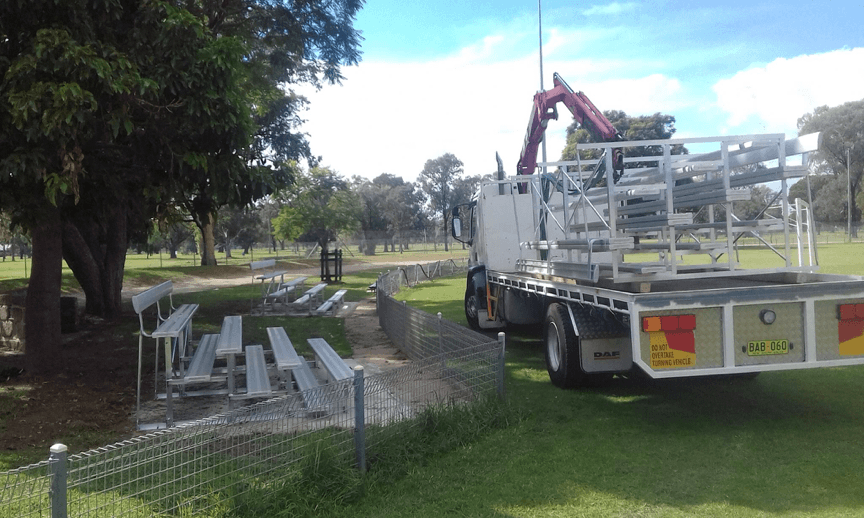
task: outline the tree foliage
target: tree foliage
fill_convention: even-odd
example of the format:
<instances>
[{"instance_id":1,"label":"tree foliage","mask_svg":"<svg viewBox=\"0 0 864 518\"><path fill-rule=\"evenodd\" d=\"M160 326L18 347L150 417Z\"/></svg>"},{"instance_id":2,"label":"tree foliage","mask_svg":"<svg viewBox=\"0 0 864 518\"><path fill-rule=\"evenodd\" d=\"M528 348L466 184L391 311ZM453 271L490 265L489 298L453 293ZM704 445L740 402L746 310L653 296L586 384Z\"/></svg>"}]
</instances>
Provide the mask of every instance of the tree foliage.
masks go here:
<instances>
[{"instance_id":1,"label":"tree foliage","mask_svg":"<svg viewBox=\"0 0 864 518\"><path fill-rule=\"evenodd\" d=\"M676 131L674 116L658 113L648 116L628 116L625 112L617 110L603 111L604 115L627 141L648 140L659 140L670 139ZM575 121L567 127L567 142L561 156L562 161L577 160L577 145L594 142L591 133L581 127ZM663 153L661 145L641 146L624 149L624 156L659 156ZM592 149L581 149L578 156L584 160L596 159L600 157L600 150ZM676 145L671 150L672 154L686 154L686 149L680 145ZM628 164L628 167L643 167L650 164Z\"/></svg>"},{"instance_id":2,"label":"tree foliage","mask_svg":"<svg viewBox=\"0 0 864 518\"><path fill-rule=\"evenodd\" d=\"M427 160L422 171L419 176L419 181L422 189L428 197L430 206L433 212L441 215L445 247L445 251L448 250L448 243L447 218L450 208L455 204L453 198L453 188L456 181L464 174L463 164L454 154L446 153L438 158Z\"/></svg>"},{"instance_id":3,"label":"tree foliage","mask_svg":"<svg viewBox=\"0 0 864 518\"><path fill-rule=\"evenodd\" d=\"M857 199L862 190L861 183L864 172L864 100L845 103L832 108L825 106L816 108L812 113L804 114L798 121L799 135L822 132L822 140L819 150L811 156L814 171L818 174L830 175L834 178L821 186L818 205L816 211L817 219L820 215L829 221L846 221L851 211L852 223L860 223L861 217L860 204ZM851 204L847 201L851 183ZM847 152L848 154L849 175L847 177Z\"/></svg>"},{"instance_id":4,"label":"tree foliage","mask_svg":"<svg viewBox=\"0 0 864 518\"><path fill-rule=\"evenodd\" d=\"M59 343L59 297L61 256L66 259L87 295L87 312L118 317L125 253L130 236L147 236L151 219L184 205L202 229L212 228L216 211L223 205L244 206L289 180L288 159L310 156L307 140L297 129L305 100L282 88L301 82L316 84L341 80L340 67L358 62L360 34L351 25L362 0L291 2L267 0L184 1L92 0L11 0L0 4L0 199L0 207L32 235L34 255L27 306L27 344L40 344L43 355L28 362L34 367L48 362Z\"/></svg>"},{"instance_id":5,"label":"tree foliage","mask_svg":"<svg viewBox=\"0 0 864 518\"><path fill-rule=\"evenodd\" d=\"M295 182L283 196L286 202L273 222L273 235L280 239L295 239L302 238L316 241L323 251L327 251L329 242L335 240L340 232L353 232L359 229L362 208L358 195L350 190L348 182L335 172L325 167L314 167L307 173L299 173Z\"/></svg>"}]
</instances>

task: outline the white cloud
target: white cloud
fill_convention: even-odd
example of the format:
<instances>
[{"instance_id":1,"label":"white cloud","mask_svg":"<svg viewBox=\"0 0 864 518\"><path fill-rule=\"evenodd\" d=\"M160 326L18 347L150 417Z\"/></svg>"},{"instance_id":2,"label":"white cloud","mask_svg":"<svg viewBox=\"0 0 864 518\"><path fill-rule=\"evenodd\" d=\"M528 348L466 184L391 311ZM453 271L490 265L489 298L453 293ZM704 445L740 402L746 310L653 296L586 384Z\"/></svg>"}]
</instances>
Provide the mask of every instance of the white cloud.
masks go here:
<instances>
[{"instance_id":1,"label":"white cloud","mask_svg":"<svg viewBox=\"0 0 864 518\"><path fill-rule=\"evenodd\" d=\"M720 80L713 87L719 108L728 113L728 123L732 132L740 130L736 128L753 126L758 131L765 129L774 132L797 133L797 119L821 105L835 106L847 102L864 98L864 48L838 50L820 54L804 55L789 59L779 58L764 66L751 68L737 73L730 78Z\"/></svg>"},{"instance_id":2,"label":"white cloud","mask_svg":"<svg viewBox=\"0 0 864 518\"><path fill-rule=\"evenodd\" d=\"M500 152L507 174L514 174L529 119L533 96L539 88L538 58L534 51L513 53L519 42L512 39L490 36L448 57L424 62L396 63L365 61L358 66L345 69L345 85L325 87L321 92L306 93L312 102L303 131L309 133L313 154L323 156L322 163L347 176L358 175L369 178L388 172L414 182L426 161L450 152L462 160L468 175L486 174L495 171L495 152ZM660 74L603 80L597 78L620 77L621 70L633 70L631 63L612 59L565 59L553 54L545 63L544 88L552 89L552 71L558 71L575 91L583 91L600 110L615 109L638 115L660 112L671 113L688 104L687 88L676 78ZM559 120L550 122L546 135L548 160L556 160L564 147L566 128L572 120L567 109L559 105ZM568 40L577 40L585 35L562 31L553 33L556 43L565 47ZM500 59L501 53L509 55L509 59Z\"/></svg>"},{"instance_id":3,"label":"white cloud","mask_svg":"<svg viewBox=\"0 0 864 518\"><path fill-rule=\"evenodd\" d=\"M583 11L583 14L587 16L598 15L616 15L633 10L637 7L637 3L630 2L622 3L614 2L609 4L591 6L591 7Z\"/></svg>"}]
</instances>

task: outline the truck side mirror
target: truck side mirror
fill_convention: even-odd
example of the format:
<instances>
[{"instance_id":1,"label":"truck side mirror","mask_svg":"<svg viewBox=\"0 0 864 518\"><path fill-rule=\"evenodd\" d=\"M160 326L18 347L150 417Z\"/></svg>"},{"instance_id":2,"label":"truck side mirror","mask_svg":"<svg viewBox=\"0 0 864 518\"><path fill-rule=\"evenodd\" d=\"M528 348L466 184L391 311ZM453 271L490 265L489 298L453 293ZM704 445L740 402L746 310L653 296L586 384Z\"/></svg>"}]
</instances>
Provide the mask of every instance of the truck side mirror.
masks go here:
<instances>
[{"instance_id":1,"label":"truck side mirror","mask_svg":"<svg viewBox=\"0 0 864 518\"><path fill-rule=\"evenodd\" d=\"M460 238L461 236L461 219L459 218L452 218L452 233L455 238Z\"/></svg>"}]
</instances>

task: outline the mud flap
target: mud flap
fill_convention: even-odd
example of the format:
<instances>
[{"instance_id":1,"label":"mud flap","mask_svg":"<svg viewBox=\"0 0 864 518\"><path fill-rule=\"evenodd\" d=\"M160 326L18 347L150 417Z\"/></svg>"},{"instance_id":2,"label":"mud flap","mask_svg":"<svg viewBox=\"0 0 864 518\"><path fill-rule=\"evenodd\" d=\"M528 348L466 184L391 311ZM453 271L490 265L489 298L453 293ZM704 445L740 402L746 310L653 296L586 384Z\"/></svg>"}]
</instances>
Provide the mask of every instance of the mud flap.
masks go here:
<instances>
[{"instance_id":1,"label":"mud flap","mask_svg":"<svg viewBox=\"0 0 864 518\"><path fill-rule=\"evenodd\" d=\"M631 341L629 336L589 339L584 337L580 338L581 352L581 364L583 371L587 373L610 372L622 372L630 370L633 363Z\"/></svg>"}]
</instances>

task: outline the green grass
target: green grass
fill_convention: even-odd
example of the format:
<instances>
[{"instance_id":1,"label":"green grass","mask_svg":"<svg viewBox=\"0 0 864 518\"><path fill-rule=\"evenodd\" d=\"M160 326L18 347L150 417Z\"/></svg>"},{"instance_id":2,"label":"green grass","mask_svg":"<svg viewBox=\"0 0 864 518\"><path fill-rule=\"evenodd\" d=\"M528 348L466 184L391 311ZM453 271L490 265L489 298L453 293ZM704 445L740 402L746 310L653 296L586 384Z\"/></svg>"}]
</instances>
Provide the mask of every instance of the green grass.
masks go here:
<instances>
[{"instance_id":1,"label":"green grass","mask_svg":"<svg viewBox=\"0 0 864 518\"><path fill-rule=\"evenodd\" d=\"M507 388L510 404L526 418L512 426L492 431L472 444L405 468L405 477L370 489L364 497L334 516L465 516L584 517L603 516L676 517L697 516L737 517L790 516L813 517L864 516L864 440L864 405L859 397L864 380L864 367L855 367L764 373L754 380L702 379L643 382L617 378L601 389L568 391L555 388L549 381L537 335L508 333ZM421 285L418 289L404 290L397 297L427 312L441 311L463 325L462 302L464 279L460 276ZM823 272L862 274L861 244L839 244L823 247ZM747 251L748 265L765 259Z\"/></svg>"},{"instance_id":2,"label":"green grass","mask_svg":"<svg viewBox=\"0 0 864 518\"><path fill-rule=\"evenodd\" d=\"M420 284L418 289L405 289L394 295L394 299L407 302L412 306L431 314L442 313L443 318L456 322L464 322L464 308L465 274L451 277L441 278Z\"/></svg>"},{"instance_id":3,"label":"green grass","mask_svg":"<svg viewBox=\"0 0 864 518\"><path fill-rule=\"evenodd\" d=\"M320 263L317 254L306 260L306 253L297 256L288 251L270 252L263 250L255 250L253 254L243 256L238 252L230 259L226 261L223 254L217 254L218 266L212 267L200 267L200 256L189 254L179 254L177 259L169 259L167 254L147 256L143 254L129 253L126 257L124 273L124 286L148 286L163 280L181 280L187 278L206 278L213 277L250 275L249 264L252 259L276 258L280 267L292 270L303 268L318 268ZM380 246L378 252L372 256L344 253L343 260L345 266L361 263L383 266L397 262L407 262L422 263L451 259L461 259L467 256L467 251L457 248L444 252L443 247L438 251L423 249L410 250L403 253L395 252L381 252ZM7 257L6 261L0 261L0 293L26 287L32 262L29 258L13 260ZM62 273L62 292L67 293L80 291L80 286L64 261Z\"/></svg>"},{"instance_id":4,"label":"green grass","mask_svg":"<svg viewBox=\"0 0 864 518\"><path fill-rule=\"evenodd\" d=\"M864 407L860 396L864 380L864 367L764 373L754 380L677 380L646 382L618 379L600 389L569 391L557 389L549 382L537 336L507 333L507 406L505 423L488 417L476 426L463 425L471 420L458 414L449 424L432 424L414 435L408 430L398 435L399 441L377 453L366 478L326 461L308 470L313 486L298 483L301 495L246 499L246 509L241 514L214 511L211 516L283 516L313 514L325 516L361 516L620 517L813 517L864 516ZM460 275L401 292L398 297L431 313L442 312L447 318L463 324L464 277ZM824 272L861 275L862 244L836 244L819 248ZM214 314L231 308L227 289L207 295ZM365 273L346 283L355 294L375 279L373 273ZM747 256L755 265L764 259Z\"/></svg>"}]
</instances>

